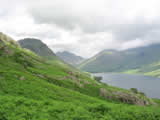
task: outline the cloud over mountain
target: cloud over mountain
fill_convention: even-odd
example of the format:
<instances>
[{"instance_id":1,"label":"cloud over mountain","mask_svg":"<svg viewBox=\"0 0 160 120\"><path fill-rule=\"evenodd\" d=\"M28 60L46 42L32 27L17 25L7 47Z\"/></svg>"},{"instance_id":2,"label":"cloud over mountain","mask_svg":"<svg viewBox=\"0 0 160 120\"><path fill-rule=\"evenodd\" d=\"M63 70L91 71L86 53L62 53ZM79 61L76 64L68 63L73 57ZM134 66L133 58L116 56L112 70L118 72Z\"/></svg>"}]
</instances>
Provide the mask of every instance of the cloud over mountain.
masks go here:
<instances>
[{"instance_id":1,"label":"cloud over mountain","mask_svg":"<svg viewBox=\"0 0 160 120\"><path fill-rule=\"evenodd\" d=\"M22 0L20 3L19 0L15 0L16 8L10 9L6 8L12 8L11 4L6 4L5 7L1 3L2 11L0 14L1 18L0 23L2 26L0 29L18 38L27 37L34 37L42 39L50 46L55 50L72 50L72 52L77 53L86 57L91 56L100 51L104 49L110 48L117 49L124 49L132 47L141 46L150 44L160 42L160 26L159 22L160 14L160 9L159 7L160 1L156 0L140 0L142 1L136 0L93 0L53 0L55 1L47 0L33 0L35 1L27 0L29 1Z\"/></svg>"}]
</instances>

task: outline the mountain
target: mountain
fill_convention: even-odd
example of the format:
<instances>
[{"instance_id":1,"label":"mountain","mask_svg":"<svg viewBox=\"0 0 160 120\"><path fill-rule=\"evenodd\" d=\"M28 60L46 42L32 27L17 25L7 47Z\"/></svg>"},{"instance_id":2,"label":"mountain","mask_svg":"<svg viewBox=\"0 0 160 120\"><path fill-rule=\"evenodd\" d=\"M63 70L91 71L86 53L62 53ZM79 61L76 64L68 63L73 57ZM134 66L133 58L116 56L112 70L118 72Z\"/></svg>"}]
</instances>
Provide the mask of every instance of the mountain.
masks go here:
<instances>
[{"instance_id":1,"label":"mountain","mask_svg":"<svg viewBox=\"0 0 160 120\"><path fill-rule=\"evenodd\" d=\"M160 119L159 112L160 114L160 101L148 98L143 94L136 92L115 87L100 83L95 80L89 75L87 73L83 73L79 71L76 71L68 66L57 59L48 60L41 57L34 53L29 50L21 48L19 44L5 34L0 33L0 87L0 119L3 120L94 120L104 119L107 120L122 120L126 119L151 120L156 120Z\"/></svg>"},{"instance_id":2,"label":"mountain","mask_svg":"<svg viewBox=\"0 0 160 120\"><path fill-rule=\"evenodd\" d=\"M30 50L42 57L48 58L49 59L56 56L54 52L45 44L40 40L32 38L26 38L18 41L22 48L25 48Z\"/></svg>"},{"instance_id":3,"label":"mountain","mask_svg":"<svg viewBox=\"0 0 160 120\"><path fill-rule=\"evenodd\" d=\"M109 50L105 50L101 52L93 57L85 61L79 65L79 69L80 68L83 70L90 72L119 72L126 71L132 69L138 69L142 67L147 66L152 63L160 61L160 55L158 51L160 51L160 44L153 44L148 46L135 48L122 51Z\"/></svg>"},{"instance_id":4,"label":"mountain","mask_svg":"<svg viewBox=\"0 0 160 120\"><path fill-rule=\"evenodd\" d=\"M123 73L132 74L140 74L152 76L156 77L160 77L160 61L156 61L158 62L153 62L152 64L146 65L136 69L131 69L124 71L123 72Z\"/></svg>"},{"instance_id":5,"label":"mountain","mask_svg":"<svg viewBox=\"0 0 160 120\"><path fill-rule=\"evenodd\" d=\"M85 59L80 56L78 56L74 54L67 51L62 51L64 52L57 52L56 55L60 58L67 63L74 65L80 64L83 60L84 62L84 60Z\"/></svg>"}]
</instances>

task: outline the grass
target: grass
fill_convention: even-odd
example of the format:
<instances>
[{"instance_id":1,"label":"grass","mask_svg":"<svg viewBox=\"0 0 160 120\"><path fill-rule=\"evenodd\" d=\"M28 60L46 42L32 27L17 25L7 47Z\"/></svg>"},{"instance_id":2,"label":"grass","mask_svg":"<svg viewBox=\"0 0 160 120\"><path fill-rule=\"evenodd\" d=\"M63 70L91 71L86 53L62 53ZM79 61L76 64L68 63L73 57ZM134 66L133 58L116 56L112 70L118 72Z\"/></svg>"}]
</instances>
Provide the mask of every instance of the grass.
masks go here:
<instances>
[{"instance_id":1,"label":"grass","mask_svg":"<svg viewBox=\"0 0 160 120\"><path fill-rule=\"evenodd\" d=\"M50 100L45 100L43 101L31 99L27 99L23 97L3 96L1 97L0 98L0 119L5 120L5 119L10 120L159 120L160 114L158 113L159 111L158 106L157 108L139 107L138 110L136 106L131 106L119 104L118 105L104 102L102 101L95 100L95 102L91 104L92 103L83 102L79 102L79 104L77 104L73 101L74 102L65 102ZM155 110L158 112L153 112Z\"/></svg>"},{"instance_id":2,"label":"grass","mask_svg":"<svg viewBox=\"0 0 160 120\"><path fill-rule=\"evenodd\" d=\"M92 79L88 74L80 72L78 70L68 66L60 61L56 58L50 61L46 61L35 54L29 51L9 45L8 46L7 50L12 50L12 54L6 54L6 52L2 50L0 52L0 103L0 120L159 120L160 118L160 100L152 100L142 95L134 93L128 90L123 89L114 87L99 83ZM156 106L151 104L147 106L137 106L132 103L126 105L126 101L121 101L115 93L119 92L124 94L121 95L130 95L134 97L138 98L138 100L145 100L149 102L155 102ZM107 94L105 96L101 96L99 91L103 88Z\"/></svg>"}]
</instances>

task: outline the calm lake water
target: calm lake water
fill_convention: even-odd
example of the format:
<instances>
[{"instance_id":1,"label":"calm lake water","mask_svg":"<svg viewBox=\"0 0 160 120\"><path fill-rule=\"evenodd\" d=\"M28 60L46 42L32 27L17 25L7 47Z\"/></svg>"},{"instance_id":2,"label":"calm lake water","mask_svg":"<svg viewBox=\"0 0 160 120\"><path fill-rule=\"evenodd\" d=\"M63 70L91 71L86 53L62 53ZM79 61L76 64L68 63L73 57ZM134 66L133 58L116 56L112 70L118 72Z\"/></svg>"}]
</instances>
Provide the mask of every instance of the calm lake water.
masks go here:
<instances>
[{"instance_id":1,"label":"calm lake water","mask_svg":"<svg viewBox=\"0 0 160 120\"><path fill-rule=\"evenodd\" d=\"M92 75L97 76L101 76L104 78L101 81L101 82L106 83L110 85L122 88L128 89L133 88L137 88L138 90L139 91L144 92L148 97L155 98L159 98L160 100L160 78L150 77L152 76L136 75L123 74L113 73L97 73Z\"/></svg>"}]
</instances>

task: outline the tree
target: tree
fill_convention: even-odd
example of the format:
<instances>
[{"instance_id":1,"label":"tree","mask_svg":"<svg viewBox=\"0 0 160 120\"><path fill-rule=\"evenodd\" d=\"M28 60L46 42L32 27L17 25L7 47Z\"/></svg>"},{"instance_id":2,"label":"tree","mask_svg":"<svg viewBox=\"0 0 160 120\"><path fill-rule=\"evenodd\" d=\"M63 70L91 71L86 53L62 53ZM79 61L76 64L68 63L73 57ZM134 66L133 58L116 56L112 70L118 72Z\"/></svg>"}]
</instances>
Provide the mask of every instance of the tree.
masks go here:
<instances>
[{"instance_id":1,"label":"tree","mask_svg":"<svg viewBox=\"0 0 160 120\"><path fill-rule=\"evenodd\" d=\"M102 79L102 77L100 76L94 76L94 79L98 82L100 82Z\"/></svg>"},{"instance_id":2,"label":"tree","mask_svg":"<svg viewBox=\"0 0 160 120\"><path fill-rule=\"evenodd\" d=\"M134 93L138 94L138 92L137 88L131 88L130 90Z\"/></svg>"}]
</instances>

